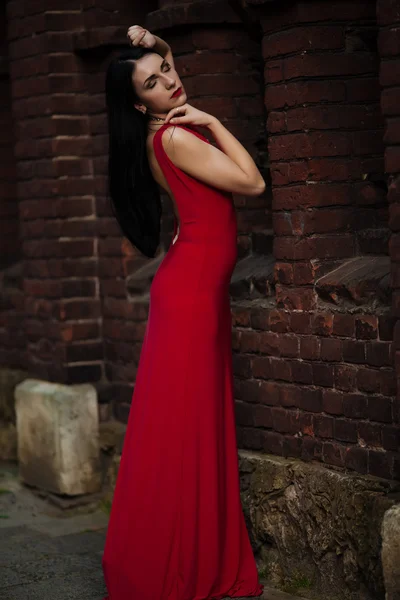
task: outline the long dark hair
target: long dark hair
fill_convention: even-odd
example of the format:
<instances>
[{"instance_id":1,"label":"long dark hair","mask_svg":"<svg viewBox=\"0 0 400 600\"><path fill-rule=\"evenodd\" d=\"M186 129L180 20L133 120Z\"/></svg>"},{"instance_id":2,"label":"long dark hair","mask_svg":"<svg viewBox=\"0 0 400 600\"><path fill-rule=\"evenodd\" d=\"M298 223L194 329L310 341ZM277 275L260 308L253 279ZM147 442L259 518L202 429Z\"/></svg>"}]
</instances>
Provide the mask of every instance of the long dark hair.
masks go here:
<instances>
[{"instance_id":1,"label":"long dark hair","mask_svg":"<svg viewBox=\"0 0 400 600\"><path fill-rule=\"evenodd\" d=\"M151 173L146 152L147 124L147 117L133 106L140 101L134 89L132 77L135 67L135 61L154 51L146 48L134 47L127 50L112 60L107 69L105 86L109 136L108 185L112 209L124 236L142 253L148 257L154 257L160 242L161 215L162 209L159 188Z\"/></svg>"}]
</instances>

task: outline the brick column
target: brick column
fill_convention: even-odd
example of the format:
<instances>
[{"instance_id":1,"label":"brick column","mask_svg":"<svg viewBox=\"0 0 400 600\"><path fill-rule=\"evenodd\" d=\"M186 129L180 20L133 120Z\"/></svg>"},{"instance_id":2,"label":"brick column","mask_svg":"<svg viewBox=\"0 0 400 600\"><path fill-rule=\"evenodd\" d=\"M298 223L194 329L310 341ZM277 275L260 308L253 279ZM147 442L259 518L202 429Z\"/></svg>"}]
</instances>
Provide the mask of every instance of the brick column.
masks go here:
<instances>
[{"instance_id":1,"label":"brick column","mask_svg":"<svg viewBox=\"0 0 400 600\"><path fill-rule=\"evenodd\" d=\"M15 128L12 114L7 42L5 4L0 10L0 119L1 127L0 150L0 227L1 231L0 242L0 308L1 312L0 329L0 365L14 368L23 368L25 356L25 339L20 327L23 302L21 275L18 206L15 181L16 169L15 158L13 153Z\"/></svg>"},{"instance_id":2,"label":"brick column","mask_svg":"<svg viewBox=\"0 0 400 600\"><path fill-rule=\"evenodd\" d=\"M397 399L394 409L394 417L398 429L400 420L400 323L399 319L400 315L400 4L394 0L378 0L377 5L378 24L380 25L379 38L379 52L381 57L380 74L380 83L382 87L381 108L385 118L385 170L389 177L389 189L388 198L390 206L390 218L389 223L392 233L390 241L391 275L391 283L393 291L392 300L392 311L397 320L394 332L395 364L397 379ZM400 457L398 451L394 465L395 477L400 479Z\"/></svg>"},{"instance_id":3,"label":"brick column","mask_svg":"<svg viewBox=\"0 0 400 600\"><path fill-rule=\"evenodd\" d=\"M370 229L383 227L387 219L385 199L377 188L364 179L371 174L380 176L383 172L382 157L382 120L379 108L378 60L374 46L375 28L375 2L340 2L338 6L315 1L285 5L260 16L264 32L263 54L265 61L265 103L268 114L269 149L273 190L273 222L275 238L274 251L276 260L277 300L281 307L306 310L316 308L317 298L313 286L317 277L335 266L335 262L371 251ZM380 245L375 243L374 250L385 253L385 238Z\"/></svg>"},{"instance_id":4,"label":"brick column","mask_svg":"<svg viewBox=\"0 0 400 600\"><path fill-rule=\"evenodd\" d=\"M50 0L43 3L24 1L7 3L9 51L13 113L16 124L17 187L24 267L25 323L29 372L36 377L65 383L96 382L102 378L102 352L100 303L97 276L96 214L88 112L89 98L79 59L73 53L72 32L82 27L80 2L73 0L62 11Z\"/></svg>"},{"instance_id":5,"label":"brick column","mask_svg":"<svg viewBox=\"0 0 400 600\"><path fill-rule=\"evenodd\" d=\"M293 456L363 473L393 479L398 472L396 452L399 444L392 347L393 325L390 304L386 177L383 156L383 120L380 110L379 61L376 48L377 28L374 2L353 2L346 0L330 3L314 0L295 2L246 1L251 17L261 23L264 31L263 53L265 62L265 100L273 196L273 214L276 298L244 303L235 310L234 362L235 368L239 442L242 447L285 456Z\"/></svg>"}]
</instances>

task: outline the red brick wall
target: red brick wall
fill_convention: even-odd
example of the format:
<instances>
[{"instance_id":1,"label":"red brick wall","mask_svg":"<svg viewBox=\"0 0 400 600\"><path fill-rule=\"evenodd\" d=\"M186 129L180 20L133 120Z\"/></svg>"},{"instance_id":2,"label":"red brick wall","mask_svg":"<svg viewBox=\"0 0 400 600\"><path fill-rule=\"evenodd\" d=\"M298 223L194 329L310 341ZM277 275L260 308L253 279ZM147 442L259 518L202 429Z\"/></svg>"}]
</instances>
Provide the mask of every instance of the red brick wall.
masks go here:
<instances>
[{"instance_id":1,"label":"red brick wall","mask_svg":"<svg viewBox=\"0 0 400 600\"><path fill-rule=\"evenodd\" d=\"M377 300L376 293L361 299L350 287L348 281L354 262L343 268L347 260L359 256L366 271L373 256L389 269L387 239L387 205L383 159L383 121L380 110L379 63L376 48L377 27L374 2L346 2L328 3L311 1L259 6L254 10L264 29L263 54L265 61L265 99L273 195L273 213L276 297L272 302L259 301L235 306L235 369L239 444L243 447L310 460L388 478L399 475L398 411L392 342L393 319L390 313L390 303ZM320 291L320 277L330 273L332 290L325 297ZM351 284L360 290L367 288L371 282L366 279ZM342 269L347 269L347 281Z\"/></svg>"},{"instance_id":2,"label":"red brick wall","mask_svg":"<svg viewBox=\"0 0 400 600\"><path fill-rule=\"evenodd\" d=\"M21 316L20 312L23 302L21 275L18 208L16 184L16 165L13 151L14 143L14 123L12 117L11 96L7 50L7 31L5 5L1 6L0 13L0 124L1 128L0 149L0 296L0 358L1 364L11 367L20 368L24 367L24 338L20 328Z\"/></svg>"},{"instance_id":3,"label":"red brick wall","mask_svg":"<svg viewBox=\"0 0 400 600\"><path fill-rule=\"evenodd\" d=\"M105 70L111 54L126 44L126 25L142 23L171 43L178 68L193 104L218 116L254 155L271 187L259 198L235 197L239 228L239 261L233 298L235 394L239 446L390 478L399 477L397 380L392 361L397 354L397 333L392 343L398 302L396 201L398 188L397 131L397 43L393 31L398 21L395 2L378 1L378 24L375 3L343 0L333 3L318 1L279 3L248 0L250 29L242 24L243 11L233 12L231 4L200 2L184 4L167 0L146 7L151 12L145 22L142 4L125 1L71 1L62 13L54 0L46 0L41 5L24 0L8 0L7 9L12 108L15 125L16 178L24 271L24 301L19 318L26 336L27 366L33 376L70 383L90 380L99 386L101 401L112 401L115 416L126 422L148 311L148 288L159 263L142 258L121 237L107 200L107 141L103 91ZM5 310L0 323L0 347L7 335L17 338ZM161 255L171 242L171 216L164 218ZM386 183L389 187L391 243L389 237ZM11 349L14 357L23 356L20 334L18 345ZM391 259L393 298L387 283ZM377 53L377 28L382 64ZM255 287L247 275L258 276ZM274 279L269 273L275 257Z\"/></svg>"},{"instance_id":4,"label":"red brick wall","mask_svg":"<svg viewBox=\"0 0 400 600\"><path fill-rule=\"evenodd\" d=\"M380 83L382 88L381 101L382 112L385 117L385 170L389 177L389 191L388 196L390 208L390 216L389 223L392 233L390 242L391 272L391 285L393 290L392 305L392 312L396 318L400 317L400 195L400 33L400 7L398 2L393 0L378 0L377 5L378 23L380 27L378 45L381 59L380 70ZM399 321L397 321L394 333L394 355L396 374L398 385L400 376L400 334ZM400 414L400 388L397 384L397 395L396 399L397 413L397 427L399 427ZM399 478L399 460L397 456L397 473Z\"/></svg>"}]
</instances>

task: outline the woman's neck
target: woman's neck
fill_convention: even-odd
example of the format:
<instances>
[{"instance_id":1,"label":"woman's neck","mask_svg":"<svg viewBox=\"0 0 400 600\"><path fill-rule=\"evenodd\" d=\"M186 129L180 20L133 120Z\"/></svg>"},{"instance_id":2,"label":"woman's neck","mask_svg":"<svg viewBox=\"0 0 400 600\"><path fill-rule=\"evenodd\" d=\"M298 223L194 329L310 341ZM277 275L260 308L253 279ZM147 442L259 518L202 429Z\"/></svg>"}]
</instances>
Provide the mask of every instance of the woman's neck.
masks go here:
<instances>
[{"instance_id":1,"label":"woman's neck","mask_svg":"<svg viewBox=\"0 0 400 600\"><path fill-rule=\"evenodd\" d=\"M155 131L157 130L164 124L167 113L148 113L148 130L151 131Z\"/></svg>"}]
</instances>

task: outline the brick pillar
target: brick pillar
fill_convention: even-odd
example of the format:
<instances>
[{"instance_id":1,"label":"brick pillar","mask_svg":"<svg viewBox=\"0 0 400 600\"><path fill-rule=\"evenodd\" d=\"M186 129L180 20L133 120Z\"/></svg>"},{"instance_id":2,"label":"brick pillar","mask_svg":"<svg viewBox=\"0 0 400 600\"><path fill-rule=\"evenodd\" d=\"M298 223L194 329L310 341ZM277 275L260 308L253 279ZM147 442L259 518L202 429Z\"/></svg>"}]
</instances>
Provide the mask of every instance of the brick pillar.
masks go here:
<instances>
[{"instance_id":1,"label":"brick pillar","mask_svg":"<svg viewBox=\"0 0 400 600\"><path fill-rule=\"evenodd\" d=\"M380 73L380 83L382 87L381 104L382 111L385 117L385 169L389 179L389 191L388 196L390 208L390 218L389 223L392 233L390 241L391 277L391 283L393 291L392 300L392 312L397 321L394 331L395 365L397 378L397 396L394 413L394 417L398 429L400 420L400 323L399 319L400 315L400 4L395 0L378 0L377 9L378 23L380 27L378 45L381 58ZM394 476L400 480L400 457L398 451L394 464Z\"/></svg>"},{"instance_id":2,"label":"brick pillar","mask_svg":"<svg viewBox=\"0 0 400 600\"><path fill-rule=\"evenodd\" d=\"M353 2L346 0L330 3L320 1L280 2L246 0L251 19L260 21L264 30L265 94L272 184L276 298L243 303L235 312L234 358L239 442L241 447L320 462L353 471L392 479L396 478L399 435L392 347L393 325L390 304L386 178L383 157L383 120L380 112L379 61L376 46L377 28L374 2Z\"/></svg>"},{"instance_id":3,"label":"brick pillar","mask_svg":"<svg viewBox=\"0 0 400 600\"><path fill-rule=\"evenodd\" d=\"M24 368L25 342L23 333L20 328L21 318L21 310L23 303L20 256L19 227L18 206L15 181L16 169L15 159L13 151L14 143L14 125L12 114L7 42L5 4L0 8L0 119L1 127L0 150L0 299L1 318L0 323L0 365L15 368Z\"/></svg>"},{"instance_id":4,"label":"brick pillar","mask_svg":"<svg viewBox=\"0 0 400 600\"><path fill-rule=\"evenodd\" d=\"M385 195L365 178L372 175L383 179L382 150L382 121L379 106L378 59L375 48L376 29L375 20L375 3L371 0L363 3L339 2L339 6L316 1L302 2L276 7L273 13L267 5L259 15L264 32L263 53L265 64L265 103L268 114L269 151L273 189L273 224L275 237L274 252L276 260L277 300L281 307L307 310L316 308L317 299L314 284L318 276L333 268L338 261L371 251L371 241L377 237L371 230L379 229L378 240L374 245L371 253L387 253L387 236L385 229L387 214Z\"/></svg>"},{"instance_id":5,"label":"brick pillar","mask_svg":"<svg viewBox=\"0 0 400 600\"><path fill-rule=\"evenodd\" d=\"M89 98L79 59L73 53L73 31L82 28L80 2L73 0L61 12L52 0L40 3L25 1L8 3L8 35L13 113L16 124L17 183L24 269L25 315L24 327L27 339L28 367L33 376L64 383L95 382L102 378L102 352L100 302L97 275L97 245L93 171L88 114Z\"/></svg>"}]
</instances>

